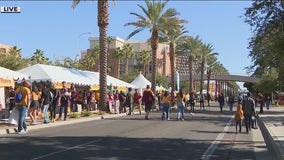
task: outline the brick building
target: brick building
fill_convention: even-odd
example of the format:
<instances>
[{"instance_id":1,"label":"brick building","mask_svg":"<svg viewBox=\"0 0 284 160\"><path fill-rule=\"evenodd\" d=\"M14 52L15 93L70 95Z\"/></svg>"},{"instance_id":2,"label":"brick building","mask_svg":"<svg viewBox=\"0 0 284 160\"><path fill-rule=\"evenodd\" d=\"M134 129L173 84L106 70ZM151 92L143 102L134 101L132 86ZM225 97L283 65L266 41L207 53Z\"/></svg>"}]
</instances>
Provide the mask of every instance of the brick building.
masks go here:
<instances>
[{"instance_id":1,"label":"brick building","mask_svg":"<svg viewBox=\"0 0 284 160\"><path fill-rule=\"evenodd\" d=\"M138 65L136 57L141 51L146 50L150 52L148 53L151 53L151 49L150 44L146 41L130 41L117 37L112 37L114 41L109 44L109 48L108 61L108 65L111 69L109 75L119 78L119 76L126 72L124 67L125 61L123 60L118 60L117 58L113 58L111 53L113 53L117 47L121 47L125 44L131 44L133 49L134 54L134 58L133 59L129 59L128 70L130 71L136 68ZM161 43L158 45L157 54L157 72L164 75L169 76L171 75L170 68L170 60L168 52L169 52L169 46L170 45ZM90 47L87 52L91 50L89 49L94 49L99 43L99 38L97 37L91 37L90 39L89 37ZM94 71L99 71L99 60L98 58L96 65L95 63ZM151 64L146 65L146 72L149 73L151 72ZM83 57L86 52L81 53L81 57ZM120 70L117 69L120 68Z\"/></svg>"}]
</instances>

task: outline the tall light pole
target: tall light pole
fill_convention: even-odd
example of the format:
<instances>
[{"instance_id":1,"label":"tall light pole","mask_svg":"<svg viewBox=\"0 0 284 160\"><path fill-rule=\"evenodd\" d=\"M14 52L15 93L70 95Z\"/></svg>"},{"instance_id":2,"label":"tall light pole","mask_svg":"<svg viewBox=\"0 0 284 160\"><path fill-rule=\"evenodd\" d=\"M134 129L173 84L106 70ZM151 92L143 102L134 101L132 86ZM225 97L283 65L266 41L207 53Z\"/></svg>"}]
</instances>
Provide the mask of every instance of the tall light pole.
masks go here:
<instances>
[{"instance_id":1,"label":"tall light pole","mask_svg":"<svg viewBox=\"0 0 284 160\"><path fill-rule=\"evenodd\" d=\"M91 32L85 32L80 34L79 34L77 38L76 45L76 55L80 56L78 55L80 55L79 50L80 50L79 47L79 40L81 36L89 34L89 35L93 33Z\"/></svg>"}]
</instances>

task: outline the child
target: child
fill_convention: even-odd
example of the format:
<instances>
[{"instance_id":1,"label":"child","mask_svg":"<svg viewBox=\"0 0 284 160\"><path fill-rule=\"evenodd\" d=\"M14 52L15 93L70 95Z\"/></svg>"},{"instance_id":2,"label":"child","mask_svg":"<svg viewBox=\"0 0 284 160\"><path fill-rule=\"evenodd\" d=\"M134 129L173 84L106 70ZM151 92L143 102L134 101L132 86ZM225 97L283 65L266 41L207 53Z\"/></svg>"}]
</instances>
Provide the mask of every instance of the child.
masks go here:
<instances>
[{"instance_id":1,"label":"child","mask_svg":"<svg viewBox=\"0 0 284 160\"><path fill-rule=\"evenodd\" d=\"M238 125L239 127L239 133L241 133L242 124L242 120L244 116L242 108L242 104L239 103L237 107L237 110L234 117L236 125L236 135L238 132Z\"/></svg>"},{"instance_id":2,"label":"child","mask_svg":"<svg viewBox=\"0 0 284 160\"><path fill-rule=\"evenodd\" d=\"M256 118L258 117L258 114L254 112L252 116L252 127L253 129L257 129L257 122Z\"/></svg>"}]
</instances>

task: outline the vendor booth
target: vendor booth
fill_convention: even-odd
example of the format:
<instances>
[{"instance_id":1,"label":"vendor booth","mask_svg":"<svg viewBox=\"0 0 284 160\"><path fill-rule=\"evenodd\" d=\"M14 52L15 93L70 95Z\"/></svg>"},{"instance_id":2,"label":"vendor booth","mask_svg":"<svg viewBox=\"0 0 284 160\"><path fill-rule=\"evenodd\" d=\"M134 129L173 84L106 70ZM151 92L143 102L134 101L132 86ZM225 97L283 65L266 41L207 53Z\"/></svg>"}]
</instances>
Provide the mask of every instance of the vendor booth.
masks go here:
<instances>
[{"instance_id":1,"label":"vendor booth","mask_svg":"<svg viewBox=\"0 0 284 160\"><path fill-rule=\"evenodd\" d=\"M15 86L15 81L18 81L30 78L27 75L20 73L16 71L11 70L1 67L0 68L0 119L5 118L7 118L9 112L9 106L8 108L9 101L8 92L9 88L14 88Z\"/></svg>"}]
</instances>

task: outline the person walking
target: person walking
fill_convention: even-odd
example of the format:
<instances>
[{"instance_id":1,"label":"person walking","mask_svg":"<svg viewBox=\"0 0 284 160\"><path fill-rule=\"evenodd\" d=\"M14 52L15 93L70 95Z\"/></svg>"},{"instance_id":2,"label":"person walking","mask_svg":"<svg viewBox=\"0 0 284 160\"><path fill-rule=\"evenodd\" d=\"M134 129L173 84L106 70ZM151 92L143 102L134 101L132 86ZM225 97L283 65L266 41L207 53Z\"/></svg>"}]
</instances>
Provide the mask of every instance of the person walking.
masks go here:
<instances>
[{"instance_id":1,"label":"person walking","mask_svg":"<svg viewBox=\"0 0 284 160\"><path fill-rule=\"evenodd\" d=\"M58 107L59 107L60 91L58 89L57 90L53 84L52 85L50 90L53 95L53 98L50 104L49 111L50 111L50 115L52 122L55 122L56 118L56 114L58 110L55 109Z\"/></svg>"},{"instance_id":2,"label":"person walking","mask_svg":"<svg viewBox=\"0 0 284 160\"><path fill-rule=\"evenodd\" d=\"M152 90L151 90L149 85L147 85L146 88L143 93L142 99L142 103L144 103L145 107L145 111L146 115L145 116L145 120L149 120L149 114L151 110L153 105L154 105L155 100L155 96Z\"/></svg>"},{"instance_id":3,"label":"person walking","mask_svg":"<svg viewBox=\"0 0 284 160\"><path fill-rule=\"evenodd\" d=\"M184 119L185 103L185 97L183 93L182 89L180 89L178 94L177 97L177 120L179 121L183 121Z\"/></svg>"},{"instance_id":4,"label":"person walking","mask_svg":"<svg viewBox=\"0 0 284 160\"><path fill-rule=\"evenodd\" d=\"M225 102L225 98L223 93L221 93L218 98L219 105L221 113L223 110L223 109Z\"/></svg>"},{"instance_id":5,"label":"person walking","mask_svg":"<svg viewBox=\"0 0 284 160\"><path fill-rule=\"evenodd\" d=\"M40 104L39 102L40 98L40 94L39 90L36 86L32 86L31 99L31 103L29 109L29 115L31 119L32 123L31 121L31 125L35 125L37 123L37 119L38 111L40 111Z\"/></svg>"},{"instance_id":6,"label":"person walking","mask_svg":"<svg viewBox=\"0 0 284 160\"><path fill-rule=\"evenodd\" d=\"M242 121L244 117L244 115L242 105L241 103L238 103L237 108L237 110L234 117L235 121L236 134L239 133L243 132L242 131Z\"/></svg>"},{"instance_id":7,"label":"person walking","mask_svg":"<svg viewBox=\"0 0 284 160\"><path fill-rule=\"evenodd\" d=\"M233 110L234 101L234 97L231 95L230 94L228 101L229 109L231 113Z\"/></svg>"},{"instance_id":8,"label":"person walking","mask_svg":"<svg viewBox=\"0 0 284 160\"><path fill-rule=\"evenodd\" d=\"M133 107L134 109L137 105L138 107L139 112L140 116L142 111L140 110L142 110L141 107L142 109L141 104L142 96L137 88L136 87L133 99Z\"/></svg>"},{"instance_id":9,"label":"person walking","mask_svg":"<svg viewBox=\"0 0 284 160\"><path fill-rule=\"evenodd\" d=\"M22 86L20 86L16 89L15 94L15 96L16 106L19 112L18 132L18 134L26 134L27 130L27 126L25 120L26 115L27 117L27 113L30 103L31 93L30 88L31 84L29 81L25 80L22 84Z\"/></svg>"},{"instance_id":10,"label":"person walking","mask_svg":"<svg viewBox=\"0 0 284 160\"><path fill-rule=\"evenodd\" d=\"M249 133L249 130L251 130L252 122L252 115L254 114L255 110L255 102L253 98L252 98L250 93L247 93L247 97L244 101L243 99L243 108L245 121L246 129L246 133Z\"/></svg>"},{"instance_id":11,"label":"person walking","mask_svg":"<svg viewBox=\"0 0 284 160\"><path fill-rule=\"evenodd\" d=\"M195 111L195 108L194 110L195 106L195 98L196 100L194 93L195 92L191 92L189 96L189 102L192 115Z\"/></svg>"},{"instance_id":12,"label":"person walking","mask_svg":"<svg viewBox=\"0 0 284 160\"><path fill-rule=\"evenodd\" d=\"M59 104L60 108L59 113L59 120L61 120L62 114L64 111L64 121L65 121L67 117L68 105L71 94L69 95L68 89L67 88L65 80L64 82L63 80L62 85L63 87L60 92L60 97Z\"/></svg>"},{"instance_id":13,"label":"person walking","mask_svg":"<svg viewBox=\"0 0 284 160\"><path fill-rule=\"evenodd\" d=\"M128 106L129 107L129 111L127 115L131 115L133 112L133 97L132 88L130 88L132 87L128 88L128 93L127 91L125 102L125 106Z\"/></svg>"},{"instance_id":14,"label":"person walking","mask_svg":"<svg viewBox=\"0 0 284 160\"><path fill-rule=\"evenodd\" d=\"M170 104L171 99L169 94L168 91L165 91L163 96L162 97L162 103L161 101L163 109L162 110L162 120L170 120L169 114Z\"/></svg>"},{"instance_id":15,"label":"person walking","mask_svg":"<svg viewBox=\"0 0 284 160\"><path fill-rule=\"evenodd\" d=\"M42 109L44 116L44 122L42 123L48 124L50 120L49 118L48 111L49 107L51 103L52 99L50 91L50 85L47 83L43 83L43 87L42 91L41 100L40 99L41 103Z\"/></svg>"},{"instance_id":16,"label":"person walking","mask_svg":"<svg viewBox=\"0 0 284 160\"><path fill-rule=\"evenodd\" d=\"M271 102L272 102L271 97L268 95L265 100L266 104L267 111L268 110L269 110Z\"/></svg>"}]
</instances>

